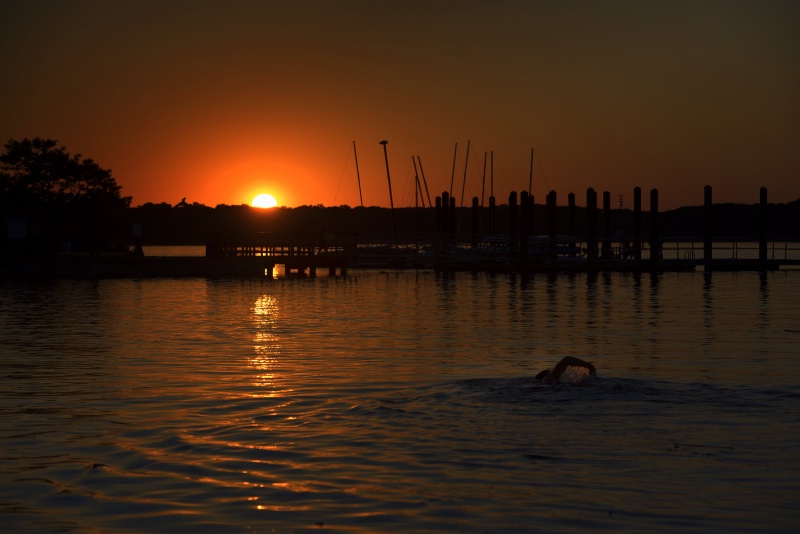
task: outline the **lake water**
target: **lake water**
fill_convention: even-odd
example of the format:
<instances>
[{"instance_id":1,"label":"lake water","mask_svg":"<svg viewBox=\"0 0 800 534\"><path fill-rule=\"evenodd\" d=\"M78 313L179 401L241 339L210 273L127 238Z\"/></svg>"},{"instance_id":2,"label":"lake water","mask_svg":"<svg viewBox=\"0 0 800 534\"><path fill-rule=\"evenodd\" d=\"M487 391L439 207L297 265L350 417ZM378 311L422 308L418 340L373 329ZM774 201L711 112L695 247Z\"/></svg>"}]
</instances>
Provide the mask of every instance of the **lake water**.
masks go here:
<instances>
[{"instance_id":1,"label":"lake water","mask_svg":"<svg viewBox=\"0 0 800 534\"><path fill-rule=\"evenodd\" d=\"M800 525L800 270L767 273L552 275L435 274L427 271L355 271L345 278L254 280L161 279L0 283L0 530L6 532L576 532L592 529L620 532L794 532ZM594 362L599 376L588 386L544 386L531 378L567 354Z\"/></svg>"}]
</instances>

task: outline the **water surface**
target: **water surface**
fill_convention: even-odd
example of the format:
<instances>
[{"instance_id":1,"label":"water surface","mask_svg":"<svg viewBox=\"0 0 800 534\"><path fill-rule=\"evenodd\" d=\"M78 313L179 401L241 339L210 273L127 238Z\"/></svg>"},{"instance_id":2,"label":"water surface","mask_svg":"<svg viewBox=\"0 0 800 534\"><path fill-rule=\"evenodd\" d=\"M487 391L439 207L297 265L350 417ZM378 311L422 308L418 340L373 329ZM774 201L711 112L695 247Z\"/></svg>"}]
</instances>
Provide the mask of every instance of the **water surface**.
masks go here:
<instances>
[{"instance_id":1,"label":"water surface","mask_svg":"<svg viewBox=\"0 0 800 534\"><path fill-rule=\"evenodd\" d=\"M796 450L800 437L800 272L715 274L513 276L362 271L343 278L260 280L164 279L1 283L0 288L0 522L6 531L66 532L375 531L573 532L591 528L618 531L792 531L799 525L800 463ZM587 387L543 386L531 378L566 354L594 361L599 377Z\"/></svg>"}]
</instances>

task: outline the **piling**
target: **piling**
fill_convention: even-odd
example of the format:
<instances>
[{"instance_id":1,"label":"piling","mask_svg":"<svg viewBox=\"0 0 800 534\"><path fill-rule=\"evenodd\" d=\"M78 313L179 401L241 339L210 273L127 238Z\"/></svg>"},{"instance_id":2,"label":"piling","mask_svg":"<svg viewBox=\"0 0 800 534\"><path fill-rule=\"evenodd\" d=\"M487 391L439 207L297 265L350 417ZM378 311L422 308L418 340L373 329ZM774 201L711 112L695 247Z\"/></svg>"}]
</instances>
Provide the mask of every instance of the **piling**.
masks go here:
<instances>
[{"instance_id":1,"label":"piling","mask_svg":"<svg viewBox=\"0 0 800 534\"><path fill-rule=\"evenodd\" d=\"M449 193L445 191L441 194L442 200L442 216L441 220L442 234L445 235L449 235L450 231L450 213L449 215L450 207L450 197Z\"/></svg>"},{"instance_id":2,"label":"piling","mask_svg":"<svg viewBox=\"0 0 800 534\"><path fill-rule=\"evenodd\" d=\"M612 254L611 233L611 215L610 192L604 190L603 195L603 237L601 255L602 259L612 259L613 253Z\"/></svg>"},{"instance_id":3,"label":"piling","mask_svg":"<svg viewBox=\"0 0 800 534\"><path fill-rule=\"evenodd\" d=\"M712 220L712 188L709 184L704 187L704 228L703 232L704 238L704 270L709 273L712 269L713 254L712 245L713 245L711 228Z\"/></svg>"},{"instance_id":4,"label":"piling","mask_svg":"<svg viewBox=\"0 0 800 534\"><path fill-rule=\"evenodd\" d=\"M517 235L517 193L513 190L509 195L509 203L508 226L508 231L509 237L513 240Z\"/></svg>"},{"instance_id":5,"label":"piling","mask_svg":"<svg viewBox=\"0 0 800 534\"><path fill-rule=\"evenodd\" d=\"M633 256L635 260L641 260L642 238L643 233L642 230L642 212L641 189L638 185L634 189L634 223L633 236L634 236L633 243Z\"/></svg>"},{"instance_id":6,"label":"piling","mask_svg":"<svg viewBox=\"0 0 800 534\"><path fill-rule=\"evenodd\" d=\"M535 204L533 195L529 194L527 200L527 211L528 215L527 230L527 235L531 236L535 235Z\"/></svg>"},{"instance_id":7,"label":"piling","mask_svg":"<svg viewBox=\"0 0 800 534\"><path fill-rule=\"evenodd\" d=\"M587 188L587 261L591 264L595 262L597 258L597 195L593 188Z\"/></svg>"},{"instance_id":8,"label":"piling","mask_svg":"<svg viewBox=\"0 0 800 534\"><path fill-rule=\"evenodd\" d=\"M548 194L546 199L548 240L548 259L552 261L556 261L557 249L557 195L556 191L552 190Z\"/></svg>"},{"instance_id":9,"label":"piling","mask_svg":"<svg viewBox=\"0 0 800 534\"><path fill-rule=\"evenodd\" d=\"M528 209L528 201L529 195L527 191L523 190L520 195L520 259L523 263L527 261L528 257L528 252L529 220L531 216Z\"/></svg>"},{"instance_id":10,"label":"piling","mask_svg":"<svg viewBox=\"0 0 800 534\"><path fill-rule=\"evenodd\" d=\"M568 233L571 237L576 235L576 199L575 194L571 192L568 195Z\"/></svg>"},{"instance_id":11,"label":"piling","mask_svg":"<svg viewBox=\"0 0 800 534\"><path fill-rule=\"evenodd\" d=\"M456 206L455 197L451 196L450 198L449 219L449 225L450 233L454 236L457 230L456 217Z\"/></svg>"},{"instance_id":12,"label":"piling","mask_svg":"<svg viewBox=\"0 0 800 534\"><path fill-rule=\"evenodd\" d=\"M760 190L759 217L759 258L762 268L765 268L767 263L767 239L766 224L767 202L767 187L761 187Z\"/></svg>"},{"instance_id":13,"label":"piling","mask_svg":"<svg viewBox=\"0 0 800 534\"><path fill-rule=\"evenodd\" d=\"M527 214L526 227L527 235L531 236L535 235L535 209L534 196L528 193L526 203L526 210Z\"/></svg>"},{"instance_id":14,"label":"piling","mask_svg":"<svg viewBox=\"0 0 800 534\"><path fill-rule=\"evenodd\" d=\"M471 245L472 249L477 248L479 239L480 227L480 211L479 200L476 195L472 200L472 236Z\"/></svg>"},{"instance_id":15,"label":"piling","mask_svg":"<svg viewBox=\"0 0 800 534\"><path fill-rule=\"evenodd\" d=\"M659 233L658 208L658 190L654 188L650 193L650 210L651 214L650 227L650 261L653 263L659 263L662 258L660 237Z\"/></svg>"},{"instance_id":16,"label":"piling","mask_svg":"<svg viewBox=\"0 0 800 534\"><path fill-rule=\"evenodd\" d=\"M435 200L435 224L437 233L443 233L444 230L442 225L443 217L443 207L442 198L438 195Z\"/></svg>"},{"instance_id":17,"label":"piling","mask_svg":"<svg viewBox=\"0 0 800 534\"><path fill-rule=\"evenodd\" d=\"M490 235L494 235L496 232L496 201L494 196L489 196L489 231Z\"/></svg>"}]
</instances>

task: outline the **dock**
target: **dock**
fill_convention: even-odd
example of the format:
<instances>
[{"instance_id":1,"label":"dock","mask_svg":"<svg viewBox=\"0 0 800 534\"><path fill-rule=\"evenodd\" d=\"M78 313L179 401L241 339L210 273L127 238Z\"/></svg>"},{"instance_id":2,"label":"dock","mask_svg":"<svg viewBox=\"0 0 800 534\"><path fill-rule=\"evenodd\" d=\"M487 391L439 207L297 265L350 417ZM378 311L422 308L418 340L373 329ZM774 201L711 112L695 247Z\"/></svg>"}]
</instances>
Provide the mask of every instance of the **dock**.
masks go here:
<instances>
[{"instance_id":1,"label":"dock","mask_svg":"<svg viewBox=\"0 0 800 534\"><path fill-rule=\"evenodd\" d=\"M146 278L161 277L258 278L270 279L276 277L278 265L283 267L285 277L316 278L320 272L329 276L346 276L352 270L377 269L431 269L437 272L550 273L742 271L771 271L789 268L800 268L800 242L791 240L766 242L766 247L749 240L719 240L712 243L714 254L710 259L704 257L705 243L690 239L661 240L657 258L651 256L653 250L644 242L633 248L636 243L619 238L595 242L594 246L607 252L593 257L591 251L593 245L580 237L558 236L552 240L546 236L529 237L527 251L519 240L499 235L474 241L470 235L443 237L436 234L403 237L342 235L327 244L312 234L276 234L255 234L208 245L205 256L183 257L88 254L64 254L0 258L0 278ZM768 253L762 258L758 255L763 247Z\"/></svg>"},{"instance_id":2,"label":"dock","mask_svg":"<svg viewBox=\"0 0 800 534\"><path fill-rule=\"evenodd\" d=\"M357 239L355 234L344 234L325 231L319 234L309 233L258 233L234 236L227 236L210 240L206 247L206 258L213 260L227 259L233 263L252 264L266 277L273 278L276 266L283 265L287 276L306 276L315 279L318 269L326 269L329 276L341 275L346 276L347 270L357 253Z\"/></svg>"},{"instance_id":3,"label":"dock","mask_svg":"<svg viewBox=\"0 0 800 534\"><path fill-rule=\"evenodd\" d=\"M278 264L283 266L286 277L315 278L321 269L329 276L345 276L356 253L355 235L345 234L334 237L303 233L259 233L221 238L207 242L205 256L139 256L132 254L109 254L97 253L0 256L0 278L138 278L168 277L247 278L274 278Z\"/></svg>"},{"instance_id":4,"label":"dock","mask_svg":"<svg viewBox=\"0 0 800 534\"><path fill-rule=\"evenodd\" d=\"M592 187L587 189L582 232L578 228L575 194L569 193L566 225L557 220L556 191L549 191L546 200L545 234L534 234L534 197L523 191L519 196L511 191L508 201L508 218L505 234L494 231L498 225L494 215L495 199L490 196L488 214L489 235L483 235L481 220L485 213L477 198L472 199L472 232L468 235L458 235L455 199L446 192L436 199L436 224L438 236L432 248L435 256L434 269L443 271L550 272L649 272L694 271L701 267L704 272L723 271L767 271L800 266L800 238L767 239L767 189L761 187L759 200L758 233L757 238L720 238L713 235L711 222L713 218L712 189L708 185L704 189L704 218L701 237L678 237L664 238L659 223L659 195L656 189L650 190L650 210L647 229L644 224L641 187L633 188L634 206L631 222L615 229L609 191L602 194L602 208L598 207L599 196ZM566 226L570 232L561 236L557 230Z\"/></svg>"}]
</instances>

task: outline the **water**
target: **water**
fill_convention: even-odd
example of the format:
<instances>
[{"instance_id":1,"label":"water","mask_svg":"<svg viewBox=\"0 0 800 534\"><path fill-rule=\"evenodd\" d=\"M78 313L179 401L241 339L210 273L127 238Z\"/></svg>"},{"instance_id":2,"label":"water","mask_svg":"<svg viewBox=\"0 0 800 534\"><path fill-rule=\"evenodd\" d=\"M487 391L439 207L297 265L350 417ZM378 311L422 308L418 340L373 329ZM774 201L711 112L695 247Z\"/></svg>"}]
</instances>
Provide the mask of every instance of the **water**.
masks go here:
<instances>
[{"instance_id":1,"label":"water","mask_svg":"<svg viewBox=\"0 0 800 534\"><path fill-rule=\"evenodd\" d=\"M164 279L1 283L0 295L0 532L451 532L572 532L595 529L625 532L791 532L800 527L800 454L800 272L637 275L509 276L362 271L345 278L258 280ZM599 377L587 387L542 386L530 378L567 354L595 363Z\"/></svg>"},{"instance_id":2,"label":"water","mask_svg":"<svg viewBox=\"0 0 800 534\"><path fill-rule=\"evenodd\" d=\"M143 246L143 252L145 256L152 257L201 257L206 255L206 245L192 246L157 246Z\"/></svg>"}]
</instances>

